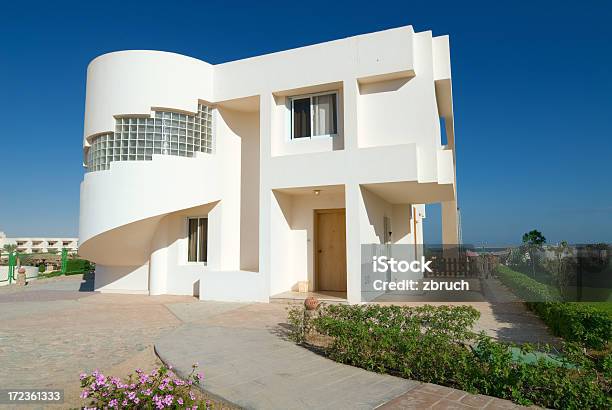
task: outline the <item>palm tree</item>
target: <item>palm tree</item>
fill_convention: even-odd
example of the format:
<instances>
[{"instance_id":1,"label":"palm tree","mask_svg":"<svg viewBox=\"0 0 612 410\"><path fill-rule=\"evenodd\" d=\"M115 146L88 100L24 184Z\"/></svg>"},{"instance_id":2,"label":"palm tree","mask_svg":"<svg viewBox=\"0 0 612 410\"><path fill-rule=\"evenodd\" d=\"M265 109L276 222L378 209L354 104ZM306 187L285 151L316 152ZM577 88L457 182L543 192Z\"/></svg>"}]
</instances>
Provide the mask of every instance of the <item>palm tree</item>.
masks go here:
<instances>
[{"instance_id":1,"label":"palm tree","mask_svg":"<svg viewBox=\"0 0 612 410\"><path fill-rule=\"evenodd\" d=\"M15 244L6 244L3 246L3 250L7 253L10 254L17 250L17 245Z\"/></svg>"}]
</instances>

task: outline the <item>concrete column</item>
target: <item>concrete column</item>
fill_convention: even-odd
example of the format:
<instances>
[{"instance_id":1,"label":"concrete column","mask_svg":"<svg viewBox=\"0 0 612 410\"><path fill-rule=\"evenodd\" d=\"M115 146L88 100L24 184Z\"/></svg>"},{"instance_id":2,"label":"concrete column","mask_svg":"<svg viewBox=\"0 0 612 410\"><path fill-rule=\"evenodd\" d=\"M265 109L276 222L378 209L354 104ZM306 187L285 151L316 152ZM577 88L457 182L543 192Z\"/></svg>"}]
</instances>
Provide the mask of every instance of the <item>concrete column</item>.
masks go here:
<instances>
[{"instance_id":1,"label":"concrete column","mask_svg":"<svg viewBox=\"0 0 612 410\"><path fill-rule=\"evenodd\" d=\"M271 205L272 195L270 184L271 137L272 130L274 98L271 94L261 94L260 99L260 170L259 219L259 272L264 275L264 282L263 287L266 299L270 294L271 249Z\"/></svg>"},{"instance_id":2,"label":"concrete column","mask_svg":"<svg viewBox=\"0 0 612 410\"><path fill-rule=\"evenodd\" d=\"M364 206L361 192L359 184L354 183L350 183L345 186L346 224L346 244L347 266L347 298L350 304L361 302L361 229L360 231L361 217L362 209Z\"/></svg>"},{"instance_id":3,"label":"concrete column","mask_svg":"<svg viewBox=\"0 0 612 410\"><path fill-rule=\"evenodd\" d=\"M441 202L442 218L442 241L444 245L458 245L459 238L458 231L458 222L457 207L456 200Z\"/></svg>"},{"instance_id":4,"label":"concrete column","mask_svg":"<svg viewBox=\"0 0 612 410\"><path fill-rule=\"evenodd\" d=\"M360 225L363 202L360 187L357 181L349 181L345 186L346 228L347 283L347 298L350 303L361 303L361 232ZM344 151L354 151L358 149L358 113L359 87L355 77L351 77L343 79L343 123Z\"/></svg>"},{"instance_id":5,"label":"concrete column","mask_svg":"<svg viewBox=\"0 0 612 410\"><path fill-rule=\"evenodd\" d=\"M350 78L343 81L343 92L344 96L343 103L343 108L344 112L343 119L344 141L344 150L356 150L358 147L358 110L359 88L358 84L355 78Z\"/></svg>"},{"instance_id":6,"label":"concrete column","mask_svg":"<svg viewBox=\"0 0 612 410\"><path fill-rule=\"evenodd\" d=\"M166 293L166 286L168 263L168 229L167 218L163 218L159 223L152 239L151 248L151 253L149 267L149 295L160 295Z\"/></svg>"}]
</instances>

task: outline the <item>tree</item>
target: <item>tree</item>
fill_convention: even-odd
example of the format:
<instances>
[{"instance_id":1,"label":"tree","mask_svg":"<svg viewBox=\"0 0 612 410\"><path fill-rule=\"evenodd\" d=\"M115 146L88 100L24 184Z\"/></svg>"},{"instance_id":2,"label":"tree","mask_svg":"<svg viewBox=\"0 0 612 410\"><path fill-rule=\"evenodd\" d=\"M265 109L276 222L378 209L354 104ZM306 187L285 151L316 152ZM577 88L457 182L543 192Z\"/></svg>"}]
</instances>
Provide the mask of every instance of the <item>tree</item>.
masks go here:
<instances>
[{"instance_id":1,"label":"tree","mask_svg":"<svg viewBox=\"0 0 612 410\"><path fill-rule=\"evenodd\" d=\"M3 246L3 250L7 253L12 253L17 250L17 245L15 244L6 244Z\"/></svg>"},{"instance_id":2,"label":"tree","mask_svg":"<svg viewBox=\"0 0 612 410\"><path fill-rule=\"evenodd\" d=\"M527 245L529 246L533 246L537 247L541 249L541 247L545 242L546 244L546 239L540 231L536 230L533 230L529 232L524 234L522 238L522 242Z\"/></svg>"},{"instance_id":3,"label":"tree","mask_svg":"<svg viewBox=\"0 0 612 410\"><path fill-rule=\"evenodd\" d=\"M551 248L554 253L554 258L549 258L543 263L551 275L561 294L566 298L573 296L568 293L571 289L570 286L575 280L576 262L574 256L574 251L566 241L561 241L558 245Z\"/></svg>"},{"instance_id":4,"label":"tree","mask_svg":"<svg viewBox=\"0 0 612 410\"><path fill-rule=\"evenodd\" d=\"M532 269L532 276L535 277L535 269L536 261L538 254L542 249L542 245L546 243L546 239L540 231L536 230L532 230L523 235L522 240L523 244L526 249L526 253L530 261Z\"/></svg>"}]
</instances>

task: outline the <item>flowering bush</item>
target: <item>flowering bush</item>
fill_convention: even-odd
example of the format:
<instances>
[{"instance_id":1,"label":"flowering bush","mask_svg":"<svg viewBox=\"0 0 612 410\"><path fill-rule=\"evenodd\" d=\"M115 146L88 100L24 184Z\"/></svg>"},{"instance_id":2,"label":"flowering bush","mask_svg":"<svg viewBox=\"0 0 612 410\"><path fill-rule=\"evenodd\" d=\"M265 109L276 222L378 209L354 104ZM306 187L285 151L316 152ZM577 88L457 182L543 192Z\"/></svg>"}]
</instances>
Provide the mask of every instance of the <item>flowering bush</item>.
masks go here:
<instances>
[{"instance_id":1,"label":"flowering bush","mask_svg":"<svg viewBox=\"0 0 612 410\"><path fill-rule=\"evenodd\" d=\"M192 390L193 386L203 379L202 373L196 373L198 364L194 364L191 372L186 381L179 378L172 372L172 367L162 366L148 374L137 368L134 373L128 376L127 381L123 381L117 377L106 376L97 370L90 375L83 372L80 376L82 391L81 398L89 400L91 406L84 409L187 409L191 410L200 409L210 409L212 404L208 401L198 401Z\"/></svg>"}]
</instances>

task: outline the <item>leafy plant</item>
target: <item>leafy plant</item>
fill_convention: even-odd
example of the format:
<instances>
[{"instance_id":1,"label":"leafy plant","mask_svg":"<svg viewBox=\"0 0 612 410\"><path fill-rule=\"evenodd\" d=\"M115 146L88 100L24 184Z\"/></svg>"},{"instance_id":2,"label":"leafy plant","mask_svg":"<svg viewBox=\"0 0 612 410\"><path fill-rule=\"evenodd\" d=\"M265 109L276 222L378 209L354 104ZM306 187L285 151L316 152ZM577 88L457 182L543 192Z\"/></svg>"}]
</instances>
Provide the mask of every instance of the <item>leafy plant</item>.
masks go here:
<instances>
[{"instance_id":1,"label":"leafy plant","mask_svg":"<svg viewBox=\"0 0 612 410\"><path fill-rule=\"evenodd\" d=\"M5 244L3 247L3 251L9 254L15 252L17 248L17 245L15 244Z\"/></svg>"},{"instance_id":2,"label":"leafy plant","mask_svg":"<svg viewBox=\"0 0 612 410\"><path fill-rule=\"evenodd\" d=\"M138 369L124 381L117 377L106 376L97 370L89 375L84 373L80 375L82 391L81 398L89 400L89 406L84 409L198 409L210 409L212 404L208 401L202 402L198 400L193 391L194 385L200 382L204 378L201 373L196 373L197 364L194 364L191 372L186 381L179 378L168 368L163 366L148 374Z\"/></svg>"},{"instance_id":3,"label":"leafy plant","mask_svg":"<svg viewBox=\"0 0 612 410\"><path fill-rule=\"evenodd\" d=\"M519 272L514 271L504 266L499 266L497 270L498 278L505 284L518 296L523 299L528 307L540 316L545 323L549 326L553 333L564 338L568 341L581 343L590 348L603 349L612 339L612 317L606 313L592 306L576 303L561 302L561 296L556 288L538 282Z\"/></svg>"},{"instance_id":4,"label":"leafy plant","mask_svg":"<svg viewBox=\"0 0 612 410\"><path fill-rule=\"evenodd\" d=\"M572 250L566 241L562 241L559 245L551 247L554 257L548 258L543 262L543 266L550 274L554 283L564 297L568 297L568 287L575 282L576 276L576 261L572 254Z\"/></svg>"},{"instance_id":5,"label":"leafy plant","mask_svg":"<svg viewBox=\"0 0 612 410\"><path fill-rule=\"evenodd\" d=\"M415 308L394 306L364 305L332 305L323 307L313 316L304 315L300 308L292 308L288 319L296 332L300 329L312 329L331 339L324 351L331 359L373 371L389 373L404 377L512 400L520 404L529 405L534 404L555 408L610 408L610 380L602 374L599 367L578 348L567 347L571 355L561 360L556 360L543 353L535 354L532 347L527 345L520 347L498 342L483 334L475 334L471 328L479 317L478 311L468 306L424 306ZM520 357L531 355L536 359L529 361L517 358L517 350Z\"/></svg>"},{"instance_id":6,"label":"leafy plant","mask_svg":"<svg viewBox=\"0 0 612 410\"><path fill-rule=\"evenodd\" d=\"M536 230L531 231L526 233L522 236L523 248L525 248L531 267L532 272L532 276L535 277L535 267L538 263L539 258L539 254L542 250L542 245L546 243L546 239L540 231Z\"/></svg>"}]
</instances>

